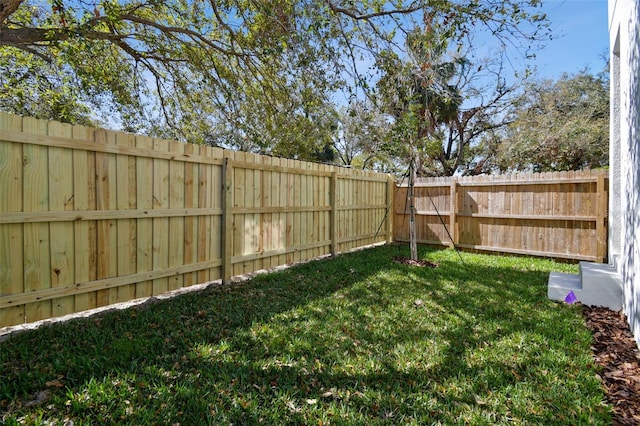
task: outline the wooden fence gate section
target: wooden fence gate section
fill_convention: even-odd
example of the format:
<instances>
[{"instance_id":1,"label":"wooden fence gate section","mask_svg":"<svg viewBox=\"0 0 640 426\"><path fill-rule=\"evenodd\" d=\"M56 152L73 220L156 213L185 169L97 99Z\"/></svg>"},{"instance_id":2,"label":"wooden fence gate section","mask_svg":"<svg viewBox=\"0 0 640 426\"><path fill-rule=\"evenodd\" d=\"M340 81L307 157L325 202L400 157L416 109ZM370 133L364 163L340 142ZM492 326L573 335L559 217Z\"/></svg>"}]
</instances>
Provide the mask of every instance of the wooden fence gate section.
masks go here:
<instances>
[{"instance_id":1,"label":"wooden fence gate section","mask_svg":"<svg viewBox=\"0 0 640 426\"><path fill-rule=\"evenodd\" d=\"M454 246L466 249L602 262L606 260L608 194L608 172L604 170L593 171L442 178L422 178L415 184L416 226L418 243ZM408 185L405 181L397 190L395 199L394 240L409 241L408 206Z\"/></svg>"}]
</instances>

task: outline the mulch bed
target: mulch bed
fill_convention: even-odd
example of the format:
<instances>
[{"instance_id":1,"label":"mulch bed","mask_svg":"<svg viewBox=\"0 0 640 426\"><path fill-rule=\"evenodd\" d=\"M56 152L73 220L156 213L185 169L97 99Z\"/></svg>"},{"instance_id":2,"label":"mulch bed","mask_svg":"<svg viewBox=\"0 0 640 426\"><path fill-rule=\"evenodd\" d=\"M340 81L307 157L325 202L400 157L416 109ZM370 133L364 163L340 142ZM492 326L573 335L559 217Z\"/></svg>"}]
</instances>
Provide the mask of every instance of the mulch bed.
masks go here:
<instances>
[{"instance_id":1,"label":"mulch bed","mask_svg":"<svg viewBox=\"0 0 640 426\"><path fill-rule=\"evenodd\" d=\"M606 391L608 401L613 407L613 425L640 425L640 352L628 325L625 315L606 308L583 306L583 314L586 320L587 327L592 331L593 337L592 349L596 362L601 368L599 376Z\"/></svg>"},{"instance_id":2,"label":"mulch bed","mask_svg":"<svg viewBox=\"0 0 640 426\"><path fill-rule=\"evenodd\" d=\"M426 260L413 260L409 258L403 257L397 256L399 257L394 257L393 259L396 263L400 263L405 265L421 267L429 267L434 268L438 266L437 264Z\"/></svg>"}]
</instances>

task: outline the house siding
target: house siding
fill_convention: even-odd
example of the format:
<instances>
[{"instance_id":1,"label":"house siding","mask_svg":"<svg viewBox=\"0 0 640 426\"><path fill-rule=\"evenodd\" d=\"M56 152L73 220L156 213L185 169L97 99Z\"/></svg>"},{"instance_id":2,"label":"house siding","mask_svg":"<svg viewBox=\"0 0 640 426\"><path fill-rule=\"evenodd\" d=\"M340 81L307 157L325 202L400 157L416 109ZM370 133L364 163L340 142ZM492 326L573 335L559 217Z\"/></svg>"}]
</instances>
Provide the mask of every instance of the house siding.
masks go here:
<instances>
[{"instance_id":1,"label":"house siding","mask_svg":"<svg viewBox=\"0 0 640 426\"><path fill-rule=\"evenodd\" d=\"M640 171L640 4L633 0L609 0L609 22L611 66L611 110L609 232L609 261L616 264L623 282L623 309L628 318L630 327L640 347Z\"/></svg>"}]
</instances>

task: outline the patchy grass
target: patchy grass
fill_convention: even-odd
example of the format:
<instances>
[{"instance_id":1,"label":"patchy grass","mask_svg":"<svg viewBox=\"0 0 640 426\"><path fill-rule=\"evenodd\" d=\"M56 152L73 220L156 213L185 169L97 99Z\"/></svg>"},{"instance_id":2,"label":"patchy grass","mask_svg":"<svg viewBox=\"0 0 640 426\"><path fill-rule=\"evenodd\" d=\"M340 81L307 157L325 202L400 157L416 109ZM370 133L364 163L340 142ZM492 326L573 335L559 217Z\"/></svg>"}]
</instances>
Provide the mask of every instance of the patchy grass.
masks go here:
<instances>
[{"instance_id":1,"label":"patchy grass","mask_svg":"<svg viewBox=\"0 0 640 426\"><path fill-rule=\"evenodd\" d=\"M150 305L52 325L17 335L0 344L0 409L5 424L63 424L70 419L76 424L259 424L466 424L609 424L610 414L590 353L591 336L582 319L579 307L557 304L546 300L546 283L550 270L576 271L576 267L540 259L463 254L464 266L453 251L421 248L420 257L439 264L437 268L420 268L394 263L391 257L408 254L403 247L386 246L314 262L256 278L240 285L214 287Z\"/></svg>"}]
</instances>

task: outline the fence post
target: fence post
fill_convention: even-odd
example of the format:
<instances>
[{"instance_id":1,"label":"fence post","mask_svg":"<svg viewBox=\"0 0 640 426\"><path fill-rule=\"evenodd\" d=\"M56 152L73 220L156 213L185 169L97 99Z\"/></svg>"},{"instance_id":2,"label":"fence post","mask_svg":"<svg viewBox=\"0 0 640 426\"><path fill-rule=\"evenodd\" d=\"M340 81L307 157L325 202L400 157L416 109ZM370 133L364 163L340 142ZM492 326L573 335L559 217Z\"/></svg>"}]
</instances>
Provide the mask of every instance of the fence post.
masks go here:
<instances>
[{"instance_id":1,"label":"fence post","mask_svg":"<svg viewBox=\"0 0 640 426\"><path fill-rule=\"evenodd\" d=\"M386 197L387 209L386 213L387 217L387 231L387 236L386 240L387 244L393 243L393 220L395 200L395 182L393 176L389 174L387 185L387 192Z\"/></svg>"},{"instance_id":2,"label":"fence post","mask_svg":"<svg viewBox=\"0 0 640 426\"><path fill-rule=\"evenodd\" d=\"M331 255L336 256L338 252L337 229L337 224L338 220L337 216L338 212L337 205L337 172L333 171L331 174L330 193L330 204L331 208L330 219L330 227L331 249Z\"/></svg>"},{"instance_id":3,"label":"fence post","mask_svg":"<svg viewBox=\"0 0 640 426\"><path fill-rule=\"evenodd\" d=\"M458 244L459 237L458 234L459 230L456 221L456 217L458 206L457 198L458 198L457 190L458 184L456 177L452 177L450 185L450 197L449 220L449 230L451 235L452 241L452 245L454 246Z\"/></svg>"},{"instance_id":4,"label":"fence post","mask_svg":"<svg viewBox=\"0 0 640 426\"><path fill-rule=\"evenodd\" d=\"M226 156L224 159L222 173L222 280L224 284L229 283L232 275L232 264L231 259L233 255L233 215L230 210L233 206L233 171L232 160Z\"/></svg>"},{"instance_id":5,"label":"fence post","mask_svg":"<svg viewBox=\"0 0 640 426\"><path fill-rule=\"evenodd\" d=\"M606 178L605 173L599 173L597 177L597 198L596 205L597 210L596 214L597 218L596 227L596 254L598 262L605 262L607 249L607 227L606 214L608 207L608 200L607 187L605 179Z\"/></svg>"}]
</instances>

